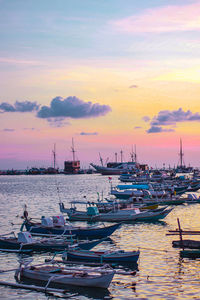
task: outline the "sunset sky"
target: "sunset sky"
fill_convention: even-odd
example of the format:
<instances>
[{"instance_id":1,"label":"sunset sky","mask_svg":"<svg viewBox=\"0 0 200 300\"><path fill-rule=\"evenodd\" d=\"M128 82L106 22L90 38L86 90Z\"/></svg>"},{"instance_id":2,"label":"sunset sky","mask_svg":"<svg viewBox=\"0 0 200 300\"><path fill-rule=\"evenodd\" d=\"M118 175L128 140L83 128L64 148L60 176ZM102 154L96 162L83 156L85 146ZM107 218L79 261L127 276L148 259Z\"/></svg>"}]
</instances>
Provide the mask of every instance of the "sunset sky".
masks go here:
<instances>
[{"instance_id":1,"label":"sunset sky","mask_svg":"<svg viewBox=\"0 0 200 300\"><path fill-rule=\"evenodd\" d=\"M122 0L41 0L0 0L0 139L1 143L0 158L0 169L23 169L27 167L43 167L52 166L52 149L56 143L57 163L62 170L65 160L72 160L71 142L74 137L77 158L81 160L81 167L87 167L91 162L99 164L99 152L104 160L114 161L114 153L123 150L123 160L129 160L131 150L136 144L139 163L147 163L151 166L177 165L180 137L183 141L184 159L186 165L200 166L200 1L170 0Z\"/></svg>"}]
</instances>

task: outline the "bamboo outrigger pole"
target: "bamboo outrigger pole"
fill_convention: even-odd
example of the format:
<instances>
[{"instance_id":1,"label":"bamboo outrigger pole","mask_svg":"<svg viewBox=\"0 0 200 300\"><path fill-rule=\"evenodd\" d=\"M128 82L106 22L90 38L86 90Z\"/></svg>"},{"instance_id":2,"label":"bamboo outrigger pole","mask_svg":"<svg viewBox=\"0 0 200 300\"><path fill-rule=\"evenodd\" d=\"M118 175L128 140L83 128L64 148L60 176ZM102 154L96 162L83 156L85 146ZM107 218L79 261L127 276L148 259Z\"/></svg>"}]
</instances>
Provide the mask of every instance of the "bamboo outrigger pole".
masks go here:
<instances>
[{"instance_id":1,"label":"bamboo outrigger pole","mask_svg":"<svg viewBox=\"0 0 200 300\"><path fill-rule=\"evenodd\" d=\"M62 293L64 294L70 291L67 290L51 288L47 288L34 285L28 285L19 283L15 283L4 281L0 281L0 285L8 286L17 288L21 288L26 289L38 291L47 293L51 292Z\"/></svg>"},{"instance_id":2,"label":"bamboo outrigger pole","mask_svg":"<svg viewBox=\"0 0 200 300\"><path fill-rule=\"evenodd\" d=\"M178 226L179 230L180 242L182 248L184 251L184 248L182 236L182 232L180 224L179 218L177 218Z\"/></svg>"}]
</instances>

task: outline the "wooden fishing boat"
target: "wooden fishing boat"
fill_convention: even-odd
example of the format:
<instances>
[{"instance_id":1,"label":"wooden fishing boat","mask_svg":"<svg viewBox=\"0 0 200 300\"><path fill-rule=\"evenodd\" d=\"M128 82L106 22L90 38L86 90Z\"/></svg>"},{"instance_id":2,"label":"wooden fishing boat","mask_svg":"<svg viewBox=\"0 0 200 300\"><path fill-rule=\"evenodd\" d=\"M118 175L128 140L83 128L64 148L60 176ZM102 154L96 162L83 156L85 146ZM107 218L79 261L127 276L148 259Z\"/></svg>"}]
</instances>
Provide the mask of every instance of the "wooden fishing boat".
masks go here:
<instances>
[{"instance_id":1,"label":"wooden fishing boat","mask_svg":"<svg viewBox=\"0 0 200 300\"><path fill-rule=\"evenodd\" d=\"M73 269L55 266L53 265L43 265L41 266L25 266L20 268L20 277L23 281L23 279L30 279L34 281L47 283L47 285L54 284L58 284L64 286L77 286L101 288L108 288L112 280L115 273L113 269L108 269L102 268L104 269L84 270L76 268L75 270Z\"/></svg>"},{"instance_id":2,"label":"wooden fishing boat","mask_svg":"<svg viewBox=\"0 0 200 300\"><path fill-rule=\"evenodd\" d=\"M95 211L95 214L102 213L106 213L111 211L115 211L120 209L129 208L138 208L141 210L154 209L158 208L158 204L157 203L149 205L147 201L146 203L143 198L137 197L131 197L127 200L116 201L116 199L107 199L106 197L106 201L95 202L75 201L71 201L70 203L71 207L70 208L66 208L64 204L65 203L60 202L59 204L60 208L60 212L68 215L69 219L73 220L73 216L75 216L76 220L83 221L89 221L91 220L90 211ZM85 206L85 210L78 210L77 208L77 204L79 205L83 205Z\"/></svg>"},{"instance_id":3,"label":"wooden fishing boat","mask_svg":"<svg viewBox=\"0 0 200 300\"><path fill-rule=\"evenodd\" d=\"M22 225L21 230L22 231L25 225L26 230L35 235L39 234L40 236L41 234L48 235L63 235L61 236L70 235L74 235L79 238L84 239L88 238L91 239L95 239L104 238L109 236L122 225L118 223L110 226L98 227L99 226L82 227L74 226L70 224L65 224L64 222L60 223L56 222L53 222L54 218L53 219L49 218L42 218L40 223L34 222L30 220L26 219ZM58 216L54 217L58 219L64 219L63 216Z\"/></svg>"},{"instance_id":4,"label":"wooden fishing boat","mask_svg":"<svg viewBox=\"0 0 200 300\"><path fill-rule=\"evenodd\" d=\"M68 250L63 254L63 258L65 261L66 257L71 260L83 261L92 262L108 262L106 263L113 262L119 262L123 263L124 262L128 263L128 262L132 263L136 263L138 260L140 253L140 251L132 251L126 252L122 250L114 251L95 251L75 250Z\"/></svg>"},{"instance_id":5,"label":"wooden fishing boat","mask_svg":"<svg viewBox=\"0 0 200 300\"><path fill-rule=\"evenodd\" d=\"M178 248L182 248L195 249L199 249L200 251L200 241L192 240L180 240L176 241L172 241L172 246Z\"/></svg>"},{"instance_id":6,"label":"wooden fishing boat","mask_svg":"<svg viewBox=\"0 0 200 300\"><path fill-rule=\"evenodd\" d=\"M200 257L200 249L196 250L198 249L189 249L191 250L186 249L185 251L185 249L180 251L180 256L184 258L189 258L193 259L198 258Z\"/></svg>"},{"instance_id":7,"label":"wooden fishing boat","mask_svg":"<svg viewBox=\"0 0 200 300\"><path fill-rule=\"evenodd\" d=\"M113 222L140 221L154 221L159 220L164 218L170 213L173 208L169 208L163 207L164 208L160 208L153 210L148 210L140 211L140 209L136 208L130 208L113 211L105 213L96 213L96 210L88 215L86 211L85 214L81 213L81 214L75 212L68 215L70 221L80 221L87 220L95 222L96 221L109 222Z\"/></svg>"},{"instance_id":8,"label":"wooden fishing boat","mask_svg":"<svg viewBox=\"0 0 200 300\"><path fill-rule=\"evenodd\" d=\"M180 239L179 241L173 241L172 243L173 247L179 247L183 249L180 252L180 256L183 257L192 258L196 258L200 257L200 241L190 240L183 240L183 235L200 235L200 231L193 230L187 231L182 230L181 227L180 222L178 217L177 219L178 225L178 229L174 230L169 230L169 233L166 235L179 235ZM189 249L184 249L187 248Z\"/></svg>"},{"instance_id":9,"label":"wooden fishing boat","mask_svg":"<svg viewBox=\"0 0 200 300\"><path fill-rule=\"evenodd\" d=\"M18 234L18 238L15 236L0 236L0 251L15 252L25 252L38 251L46 251L50 252L61 251L74 247L86 250L90 250L91 249L106 239L104 238L98 240L77 242L72 236L66 237L39 239L33 239L30 233L28 232L21 232L19 233Z\"/></svg>"},{"instance_id":10,"label":"wooden fishing boat","mask_svg":"<svg viewBox=\"0 0 200 300\"><path fill-rule=\"evenodd\" d=\"M171 212L172 208L168 208L170 209L159 210L161 209L156 210L152 210L142 211L142 212L138 209L125 209L114 212L110 212L103 214L99 214L98 216L98 220L108 222L124 222L128 221L133 222L142 221L156 221L164 218Z\"/></svg>"}]
</instances>

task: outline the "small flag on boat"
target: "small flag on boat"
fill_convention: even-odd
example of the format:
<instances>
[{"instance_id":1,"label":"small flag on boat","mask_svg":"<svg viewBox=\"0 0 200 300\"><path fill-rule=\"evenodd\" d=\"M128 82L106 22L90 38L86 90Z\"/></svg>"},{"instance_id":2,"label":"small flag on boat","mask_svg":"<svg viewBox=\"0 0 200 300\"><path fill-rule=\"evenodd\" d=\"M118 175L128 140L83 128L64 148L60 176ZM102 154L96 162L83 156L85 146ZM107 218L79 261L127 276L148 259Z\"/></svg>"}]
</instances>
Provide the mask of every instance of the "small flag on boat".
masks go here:
<instances>
[{"instance_id":1,"label":"small flag on boat","mask_svg":"<svg viewBox=\"0 0 200 300\"><path fill-rule=\"evenodd\" d=\"M109 180L112 180L112 177L108 177Z\"/></svg>"}]
</instances>

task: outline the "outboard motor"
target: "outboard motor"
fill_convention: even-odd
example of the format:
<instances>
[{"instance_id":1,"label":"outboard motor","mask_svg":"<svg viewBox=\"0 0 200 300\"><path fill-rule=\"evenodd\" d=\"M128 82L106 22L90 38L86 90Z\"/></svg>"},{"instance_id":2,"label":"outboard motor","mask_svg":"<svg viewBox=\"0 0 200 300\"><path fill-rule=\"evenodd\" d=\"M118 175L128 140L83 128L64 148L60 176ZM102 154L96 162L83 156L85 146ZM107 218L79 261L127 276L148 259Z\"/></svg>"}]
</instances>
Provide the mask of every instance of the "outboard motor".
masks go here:
<instances>
[{"instance_id":1,"label":"outboard motor","mask_svg":"<svg viewBox=\"0 0 200 300\"><path fill-rule=\"evenodd\" d=\"M65 225L65 221L63 215L58 215L60 216L54 216L52 217L53 221L53 225L56 226L64 226Z\"/></svg>"},{"instance_id":2,"label":"outboard motor","mask_svg":"<svg viewBox=\"0 0 200 300\"><path fill-rule=\"evenodd\" d=\"M33 243L33 240L31 234L28 232L19 232L18 235L18 242L25 244L32 243Z\"/></svg>"},{"instance_id":3,"label":"outboard motor","mask_svg":"<svg viewBox=\"0 0 200 300\"><path fill-rule=\"evenodd\" d=\"M41 224L42 226L52 228L53 226L53 220L51 218L47 218L43 217L41 219Z\"/></svg>"}]
</instances>

